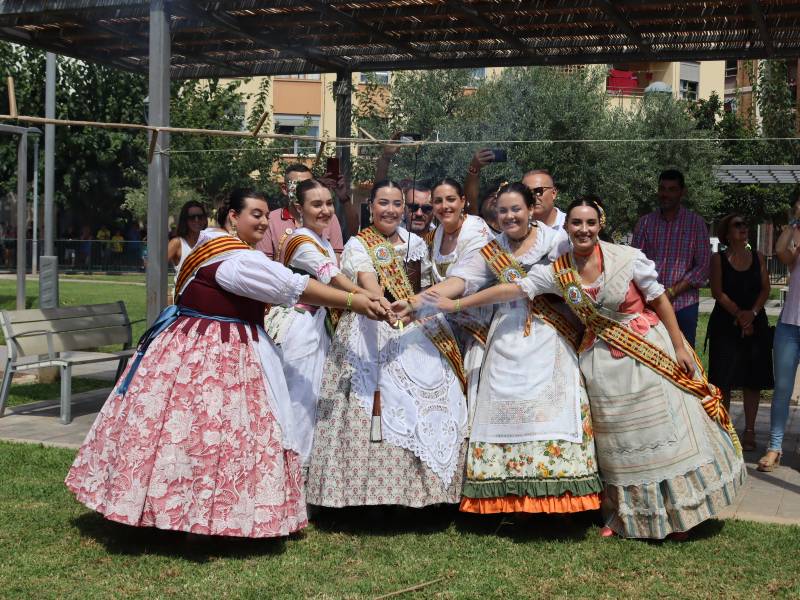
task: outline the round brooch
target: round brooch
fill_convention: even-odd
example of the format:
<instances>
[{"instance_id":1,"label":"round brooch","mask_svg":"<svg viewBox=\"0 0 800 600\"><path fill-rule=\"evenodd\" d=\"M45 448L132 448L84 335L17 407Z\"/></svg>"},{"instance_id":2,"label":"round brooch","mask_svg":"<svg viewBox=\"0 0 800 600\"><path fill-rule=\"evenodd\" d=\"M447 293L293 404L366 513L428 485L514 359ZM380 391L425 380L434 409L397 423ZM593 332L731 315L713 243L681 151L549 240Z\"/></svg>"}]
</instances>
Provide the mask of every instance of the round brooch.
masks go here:
<instances>
[{"instance_id":1,"label":"round brooch","mask_svg":"<svg viewBox=\"0 0 800 600\"><path fill-rule=\"evenodd\" d=\"M375 252L375 256L378 262L382 264L389 263L391 260L391 255L389 251L386 247L380 247L377 248Z\"/></svg>"},{"instance_id":2,"label":"round brooch","mask_svg":"<svg viewBox=\"0 0 800 600\"><path fill-rule=\"evenodd\" d=\"M580 304L582 299L582 293L580 289L575 285L570 285L567 290L567 296L569 301L573 304Z\"/></svg>"},{"instance_id":3,"label":"round brooch","mask_svg":"<svg viewBox=\"0 0 800 600\"><path fill-rule=\"evenodd\" d=\"M291 235L293 233L293 229L291 228L286 228L285 232L287 235Z\"/></svg>"},{"instance_id":4,"label":"round brooch","mask_svg":"<svg viewBox=\"0 0 800 600\"><path fill-rule=\"evenodd\" d=\"M513 267L509 267L505 269L504 268L503 273L504 279L509 282L514 282L523 278L522 273L517 269Z\"/></svg>"}]
</instances>

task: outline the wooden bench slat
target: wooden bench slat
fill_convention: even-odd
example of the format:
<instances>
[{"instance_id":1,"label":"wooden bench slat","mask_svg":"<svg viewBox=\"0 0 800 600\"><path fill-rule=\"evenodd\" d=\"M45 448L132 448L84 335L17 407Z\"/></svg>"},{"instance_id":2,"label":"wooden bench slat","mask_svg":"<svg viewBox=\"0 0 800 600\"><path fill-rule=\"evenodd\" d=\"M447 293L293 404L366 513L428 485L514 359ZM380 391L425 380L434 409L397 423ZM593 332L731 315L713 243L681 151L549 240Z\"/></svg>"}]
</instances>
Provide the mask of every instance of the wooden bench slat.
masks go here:
<instances>
[{"instance_id":1,"label":"wooden bench slat","mask_svg":"<svg viewBox=\"0 0 800 600\"><path fill-rule=\"evenodd\" d=\"M56 332L66 332L78 330L85 330L128 325L128 320L127 315L119 313L110 314L91 316L85 316L63 319L52 321L31 321L12 325L11 329L12 337L20 336L25 337L31 332L41 332L45 331Z\"/></svg>"},{"instance_id":2,"label":"wooden bench slat","mask_svg":"<svg viewBox=\"0 0 800 600\"><path fill-rule=\"evenodd\" d=\"M111 303L45 309L30 309L14 311L3 311L4 318L7 318L9 323L14 324L33 321L46 321L83 316L101 315L125 312L124 303L115 302Z\"/></svg>"},{"instance_id":3,"label":"wooden bench slat","mask_svg":"<svg viewBox=\"0 0 800 600\"><path fill-rule=\"evenodd\" d=\"M61 352L77 350L85 350L113 344L122 344L129 343L131 334L130 326L126 325L81 331L74 331L52 334L52 351ZM45 354L49 354L50 348L48 341L48 335L34 335L36 336L20 337L8 340L9 348L13 345L16 356L25 356Z\"/></svg>"}]
</instances>

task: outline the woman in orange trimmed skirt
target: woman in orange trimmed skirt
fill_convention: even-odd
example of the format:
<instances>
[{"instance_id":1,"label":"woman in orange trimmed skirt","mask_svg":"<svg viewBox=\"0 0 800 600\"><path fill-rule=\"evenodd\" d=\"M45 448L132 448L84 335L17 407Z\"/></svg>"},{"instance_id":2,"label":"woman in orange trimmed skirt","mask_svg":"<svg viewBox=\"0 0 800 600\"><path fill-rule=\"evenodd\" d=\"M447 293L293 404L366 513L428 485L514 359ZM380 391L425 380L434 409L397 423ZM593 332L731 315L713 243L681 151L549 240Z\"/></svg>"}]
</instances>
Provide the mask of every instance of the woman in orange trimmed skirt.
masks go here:
<instances>
[{"instance_id":1,"label":"woman in orange trimmed skirt","mask_svg":"<svg viewBox=\"0 0 800 600\"><path fill-rule=\"evenodd\" d=\"M468 448L466 478L462 492L461 511L477 513L568 513L599 509L602 486L598 475L588 399L583 384L573 343L575 330L568 321L568 309L562 311L548 303L547 314L531 314L527 301L517 301L498 305L489 331ZM514 183L500 189L497 205L502 234L470 260L453 266L447 280L431 289L427 296L456 298L497 282L521 278L533 264L549 264L566 238L563 234L539 225L533 218L534 199L525 185ZM411 298L412 305L419 306L423 299ZM454 311L459 307L450 300Z\"/></svg>"}]
</instances>

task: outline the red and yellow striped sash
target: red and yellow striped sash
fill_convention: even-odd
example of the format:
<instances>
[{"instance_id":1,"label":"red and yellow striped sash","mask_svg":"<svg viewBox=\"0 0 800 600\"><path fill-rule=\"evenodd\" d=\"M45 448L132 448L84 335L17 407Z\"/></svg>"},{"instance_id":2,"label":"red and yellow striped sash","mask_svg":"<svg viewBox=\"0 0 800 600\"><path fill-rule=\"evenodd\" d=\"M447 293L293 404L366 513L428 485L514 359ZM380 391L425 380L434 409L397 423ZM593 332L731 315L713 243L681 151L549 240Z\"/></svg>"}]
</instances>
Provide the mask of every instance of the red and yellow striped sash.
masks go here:
<instances>
[{"instance_id":1,"label":"red and yellow striped sash","mask_svg":"<svg viewBox=\"0 0 800 600\"><path fill-rule=\"evenodd\" d=\"M193 249L187 256L181 267L175 286L176 294L176 299L180 294L188 282L202 266L210 260L223 254L237 250L252 248L237 238L230 236L222 236L216 238Z\"/></svg>"},{"instance_id":2,"label":"red and yellow striped sash","mask_svg":"<svg viewBox=\"0 0 800 600\"><path fill-rule=\"evenodd\" d=\"M302 244L307 243L311 244L325 257L330 258L325 249L310 236L303 234L298 234L289 240L284 249L281 260L284 265L288 267L290 262L297 250Z\"/></svg>"},{"instance_id":3,"label":"red and yellow striped sash","mask_svg":"<svg viewBox=\"0 0 800 600\"><path fill-rule=\"evenodd\" d=\"M553 265L556 279L562 292L565 302L581 321L598 337L627 356L636 360L669 380L679 388L699 398L706 413L726 430L740 455L742 450L737 435L722 401L722 392L709 382L700 361L693 348L690 348L701 378L695 379L686 374L671 356L638 334L597 311L594 302L582 289L580 277L572 262L571 254L564 254Z\"/></svg>"},{"instance_id":4,"label":"red and yellow striped sash","mask_svg":"<svg viewBox=\"0 0 800 600\"><path fill-rule=\"evenodd\" d=\"M389 291L396 300L404 300L413 295L413 289L409 280L401 257L397 255L393 245L372 226L360 231L357 236L367 250L378 275L381 286ZM418 322L426 335L452 367L461 384L462 391L466 391L466 376L463 365L463 359L456 340L440 319L425 319Z\"/></svg>"},{"instance_id":5,"label":"red and yellow striped sash","mask_svg":"<svg viewBox=\"0 0 800 600\"><path fill-rule=\"evenodd\" d=\"M523 334L526 338L530 333L533 317L538 318L552 327L577 350L581 337L580 332L555 309L551 300L542 295L528 302L528 313ZM526 275L526 269L518 262L514 256L504 250L495 239L481 249L481 253L490 268L499 281L503 283L511 283L522 278Z\"/></svg>"}]
</instances>

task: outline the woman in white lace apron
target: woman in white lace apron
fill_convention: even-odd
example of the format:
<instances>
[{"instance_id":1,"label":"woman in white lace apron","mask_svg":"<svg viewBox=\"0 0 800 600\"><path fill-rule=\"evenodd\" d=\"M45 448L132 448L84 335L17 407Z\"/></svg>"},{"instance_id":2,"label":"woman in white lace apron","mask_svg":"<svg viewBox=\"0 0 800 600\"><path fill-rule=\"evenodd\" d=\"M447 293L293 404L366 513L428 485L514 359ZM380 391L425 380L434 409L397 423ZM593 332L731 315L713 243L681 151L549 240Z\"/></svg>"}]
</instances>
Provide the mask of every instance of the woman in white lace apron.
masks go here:
<instances>
[{"instance_id":1,"label":"woman in white lace apron","mask_svg":"<svg viewBox=\"0 0 800 600\"><path fill-rule=\"evenodd\" d=\"M552 294L564 295L566 303L587 327L578 355L591 404L598 461L605 486L603 508L607 523L601 534L637 538L685 538L689 530L731 504L746 475L736 434L721 403L720 391L709 385L696 356L683 338L670 303L651 262L639 250L597 240L605 219L602 209L593 198L574 201L567 211L566 229L573 247L551 266L535 265L523 279L484 290L461 301L468 306Z\"/></svg>"},{"instance_id":2,"label":"woman in white lace apron","mask_svg":"<svg viewBox=\"0 0 800 600\"><path fill-rule=\"evenodd\" d=\"M290 397L302 464L307 468L312 445L317 404L323 368L330 344L330 338L340 314L338 311L301 303L288 306L273 306L265 320L265 329L282 350L282 362ZM329 189L313 178L301 182L297 187L294 195L302 225L285 239L278 250L277 260L297 273L308 275L314 279L347 292L370 294L341 273L333 247L323 234L335 213L334 203ZM389 309L388 302L380 296L385 308Z\"/></svg>"},{"instance_id":3,"label":"woman in white lace apron","mask_svg":"<svg viewBox=\"0 0 800 600\"><path fill-rule=\"evenodd\" d=\"M467 417L464 390L463 366L457 343L445 318L441 314L423 326L413 325L401 329L372 323L348 312L340 319L324 369L307 484L307 500L311 504L333 507L376 505L399 505L417 507L440 503L456 503L460 500ZM400 188L391 181L376 182L369 199L373 224L348 241L342 255L342 271L364 289L385 293L388 299L407 298L429 277L430 264L424 240L400 227L404 204ZM377 389L379 393L381 441L371 441L371 425Z\"/></svg>"},{"instance_id":4,"label":"woman in white lace apron","mask_svg":"<svg viewBox=\"0 0 800 600\"><path fill-rule=\"evenodd\" d=\"M568 309L548 299L539 301L534 308L524 299L497 305L490 328L477 396L477 406L471 430L461 511L477 513L569 513L599 509L602 485L598 476L588 399L582 384L575 346L580 334ZM436 294L450 299L473 293L498 281L507 282L521 278L532 266L550 264L567 242L565 234L539 225L533 218L534 197L525 185L513 183L498 190L498 219L503 231L496 240L483 247L475 256L451 268L447 281L431 289L428 298ZM442 300L442 306L452 315L459 315L460 302Z\"/></svg>"},{"instance_id":5,"label":"woman in white lace apron","mask_svg":"<svg viewBox=\"0 0 800 600\"><path fill-rule=\"evenodd\" d=\"M461 184L450 178L445 178L432 187L433 213L439 223L435 230L426 236L429 241L432 266L431 273L431 284L439 284L448 277L455 266L469 260L484 246L495 237L481 217L465 214L466 201ZM467 375L467 399L470 415L474 413L475 401L487 334L493 311L490 305L451 315L447 317L458 339L464 360L464 368Z\"/></svg>"}]
</instances>

